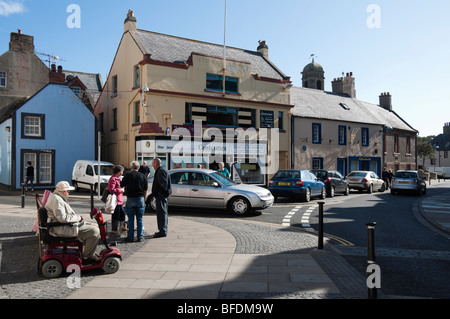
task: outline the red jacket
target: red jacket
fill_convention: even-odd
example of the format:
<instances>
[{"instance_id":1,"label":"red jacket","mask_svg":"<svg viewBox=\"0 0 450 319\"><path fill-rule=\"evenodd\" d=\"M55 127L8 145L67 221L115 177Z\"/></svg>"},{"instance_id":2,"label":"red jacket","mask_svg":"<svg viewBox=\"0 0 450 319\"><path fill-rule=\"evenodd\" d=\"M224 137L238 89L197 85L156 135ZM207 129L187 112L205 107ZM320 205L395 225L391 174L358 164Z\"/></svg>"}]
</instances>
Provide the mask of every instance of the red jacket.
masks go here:
<instances>
[{"instance_id":1,"label":"red jacket","mask_svg":"<svg viewBox=\"0 0 450 319\"><path fill-rule=\"evenodd\" d=\"M117 205L123 205L123 192L120 186L121 179L115 176L111 176L110 180L109 178L108 186L109 192L116 195Z\"/></svg>"}]
</instances>

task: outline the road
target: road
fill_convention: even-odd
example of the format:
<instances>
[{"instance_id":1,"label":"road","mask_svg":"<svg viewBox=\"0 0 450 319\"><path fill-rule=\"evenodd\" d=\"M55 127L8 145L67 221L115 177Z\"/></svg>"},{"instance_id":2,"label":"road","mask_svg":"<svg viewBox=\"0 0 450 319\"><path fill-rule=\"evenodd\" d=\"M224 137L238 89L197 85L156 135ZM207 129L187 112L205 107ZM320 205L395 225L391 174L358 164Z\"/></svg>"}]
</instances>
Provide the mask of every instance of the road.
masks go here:
<instances>
[{"instance_id":1,"label":"road","mask_svg":"<svg viewBox=\"0 0 450 319\"><path fill-rule=\"evenodd\" d=\"M420 197L409 195L392 195L388 192L370 194L353 192L348 196L339 195L324 200L324 234L335 246L346 260L366 276L368 236L366 222L376 222L375 235L376 262L381 268L381 288L386 294L398 297L450 298L450 278L448 269L450 269L450 240L436 232L428 225L420 221L413 209L418 202L437 193L440 189L429 189L427 195ZM271 208L244 216L237 217L224 212L214 212L203 210L172 209L170 214L182 216L214 218L229 218L236 220L267 223L296 228L317 233L318 223L319 200L315 199L307 203L299 202L282 197Z\"/></svg>"}]
</instances>

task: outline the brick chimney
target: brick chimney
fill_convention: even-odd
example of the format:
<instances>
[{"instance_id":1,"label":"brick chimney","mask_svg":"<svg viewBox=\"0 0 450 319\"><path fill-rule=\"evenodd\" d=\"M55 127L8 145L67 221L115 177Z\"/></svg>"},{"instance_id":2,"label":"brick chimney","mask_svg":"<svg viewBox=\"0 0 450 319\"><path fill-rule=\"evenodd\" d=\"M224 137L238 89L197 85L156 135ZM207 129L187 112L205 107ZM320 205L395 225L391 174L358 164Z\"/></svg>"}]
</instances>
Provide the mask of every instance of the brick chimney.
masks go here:
<instances>
[{"instance_id":1,"label":"brick chimney","mask_svg":"<svg viewBox=\"0 0 450 319\"><path fill-rule=\"evenodd\" d=\"M389 93L384 92L386 93L381 93L381 95L379 97L379 106L389 111L392 111L392 97L390 93L388 92Z\"/></svg>"},{"instance_id":2,"label":"brick chimney","mask_svg":"<svg viewBox=\"0 0 450 319\"><path fill-rule=\"evenodd\" d=\"M11 33L9 46L9 50L14 51L19 51L27 53L34 53L35 48L34 43L34 37L32 36L27 35L23 34L21 30L17 30L19 31L16 33Z\"/></svg>"},{"instance_id":3,"label":"brick chimney","mask_svg":"<svg viewBox=\"0 0 450 319\"><path fill-rule=\"evenodd\" d=\"M444 124L443 133L446 134L450 134L450 123L446 123Z\"/></svg>"},{"instance_id":4,"label":"brick chimney","mask_svg":"<svg viewBox=\"0 0 450 319\"><path fill-rule=\"evenodd\" d=\"M136 31L137 27L137 20L134 16L134 11L130 10L129 10L127 14L127 17L124 22L124 33L128 31Z\"/></svg>"},{"instance_id":5,"label":"brick chimney","mask_svg":"<svg viewBox=\"0 0 450 319\"><path fill-rule=\"evenodd\" d=\"M344 94L346 94L352 98L356 98L355 79L352 72L348 73L347 73L345 77L337 78L335 78L332 82L332 89L333 93Z\"/></svg>"},{"instance_id":6,"label":"brick chimney","mask_svg":"<svg viewBox=\"0 0 450 319\"><path fill-rule=\"evenodd\" d=\"M269 59L269 49L266 43L266 41L259 41L259 45L257 49L257 50L261 55L267 59Z\"/></svg>"},{"instance_id":7,"label":"brick chimney","mask_svg":"<svg viewBox=\"0 0 450 319\"><path fill-rule=\"evenodd\" d=\"M56 65L52 63L51 68L49 75L49 81L50 83L54 83L65 84L65 75L62 71L62 66L58 66L57 70L56 67Z\"/></svg>"}]
</instances>

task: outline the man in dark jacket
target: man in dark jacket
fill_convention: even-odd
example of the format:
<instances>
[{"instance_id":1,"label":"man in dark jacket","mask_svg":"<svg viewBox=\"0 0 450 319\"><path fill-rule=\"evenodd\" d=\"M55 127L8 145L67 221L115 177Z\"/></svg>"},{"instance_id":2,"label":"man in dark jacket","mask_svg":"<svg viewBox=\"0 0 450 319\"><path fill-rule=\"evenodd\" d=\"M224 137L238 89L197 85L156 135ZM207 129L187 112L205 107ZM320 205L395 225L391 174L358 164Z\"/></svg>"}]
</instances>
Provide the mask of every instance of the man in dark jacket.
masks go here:
<instances>
[{"instance_id":1,"label":"man in dark jacket","mask_svg":"<svg viewBox=\"0 0 450 319\"><path fill-rule=\"evenodd\" d=\"M151 196L156 199L156 209L157 221L159 232L155 233L154 238L162 237L166 237L168 229L168 198L172 192L171 187L171 182L170 177L168 172L165 168L161 167L161 161L159 158L155 158L152 162L152 166L155 171L152 188Z\"/></svg>"},{"instance_id":2,"label":"man in dark jacket","mask_svg":"<svg viewBox=\"0 0 450 319\"><path fill-rule=\"evenodd\" d=\"M131 172L127 173L123 178L120 184L121 187L125 187L125 192L127 199L125 209L128 219L127 225L128 231L126 241L132 242L134 239L134 221L136 217L137 229L136 227L137 235L137 240L139 241L143 240L143 217L145 210L145 199L147 195L148 185L146 177L142 173L138 172L139 168L139 163L136 161L132 161L130 165Z\"/></svg>"}]
</instances>

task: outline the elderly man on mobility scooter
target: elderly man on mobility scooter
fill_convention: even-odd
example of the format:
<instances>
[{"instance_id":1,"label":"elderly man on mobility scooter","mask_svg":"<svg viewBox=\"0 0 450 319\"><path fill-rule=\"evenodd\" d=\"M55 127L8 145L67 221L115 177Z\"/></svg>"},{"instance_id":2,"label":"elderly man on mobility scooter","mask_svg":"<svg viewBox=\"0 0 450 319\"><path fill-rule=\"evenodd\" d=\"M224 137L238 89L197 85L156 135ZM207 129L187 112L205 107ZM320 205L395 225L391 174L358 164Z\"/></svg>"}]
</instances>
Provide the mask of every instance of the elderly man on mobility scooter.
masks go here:
<instances>
[{"instance_id":1,"label":"elderly man on mobility scooter","mask_svg":"<svg viewBox=\"0 0 450 319\"><path fill-rule=\"evenodd\" d=\"M49 230L50 236L61 237L77 237L81 240L85 240L86 242L83 251L83 264L98 262L102 259L99 255L95 254L100 236L100 230L97 223L90 223L83 220L83 218L75 213L68 203L69 191L74 190L74 187L70 186L68 182L62 181L56 185L56 189L49 197L45 206L48 211L48 217L52 222L69 223L72 225L68 225L53 227Z\"/></svg>"}]
</instances>

